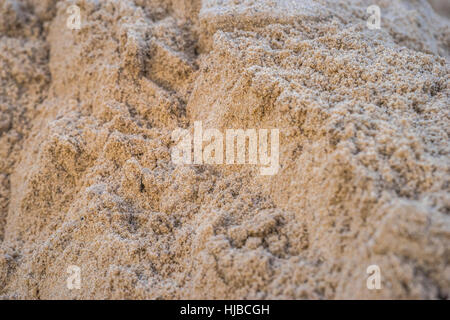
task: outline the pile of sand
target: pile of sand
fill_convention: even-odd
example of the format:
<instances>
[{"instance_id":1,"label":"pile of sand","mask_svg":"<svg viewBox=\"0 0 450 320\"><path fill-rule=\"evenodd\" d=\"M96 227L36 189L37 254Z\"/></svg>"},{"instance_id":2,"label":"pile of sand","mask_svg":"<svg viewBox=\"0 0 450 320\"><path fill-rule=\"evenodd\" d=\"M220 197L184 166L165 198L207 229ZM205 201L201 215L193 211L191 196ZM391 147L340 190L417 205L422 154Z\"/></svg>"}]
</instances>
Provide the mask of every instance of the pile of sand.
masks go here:
<instances>
[{"instance_id":1,"label":"pile of sand","mask_svg":"<svg viewBox=\"0 0 450 320\"><path fill-rule=\"evenodd\" d=\"M4 298L209 298L448 298L450 294L449 77L450 36L448 20L436 14L426 1L356 0L132 0L110 1L3 0L0 5L0 296ZM172 131L178 128L191 129L195 120L210 128L278 128L280 132L280 169L276 175L261 176L257 165L175 165L171 159ZM374 264L380 266L382 290L368 290L366 268ZM368 29L366 8L374 3L381 7L381 30ZM81 9L81 31L67 28L67 8L74 3ZM71 264L81 268L81 290L67 288L67 269Z\"/></svg>"}]
</instances>

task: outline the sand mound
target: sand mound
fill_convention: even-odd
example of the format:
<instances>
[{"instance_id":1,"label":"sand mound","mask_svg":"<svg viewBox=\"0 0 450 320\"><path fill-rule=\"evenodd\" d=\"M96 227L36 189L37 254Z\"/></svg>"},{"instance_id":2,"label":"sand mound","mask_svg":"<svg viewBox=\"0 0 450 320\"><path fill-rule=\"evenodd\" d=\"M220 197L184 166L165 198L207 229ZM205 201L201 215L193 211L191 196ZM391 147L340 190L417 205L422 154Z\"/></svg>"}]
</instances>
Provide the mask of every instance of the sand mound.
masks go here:
<instances>
[{"instance_id":1,"label":"sand mound","mask_svg":"<svg viewBox=\"0 0 450 320\"><path fill-rule=\"evenodd\" d=\"M0 5L0 296L4 298L130 298L134 299L221 298L277 299L284 298L448 298L450 293L449 86L450 29L448 20L437 15L426 1L240 0L137 0L107 1L5 0ZM178 128L192 130L195 121L201 121L204 128L280 129L279 173L264 177L256 165L178 165L171 160L172 132ZM380 266L382 290L368 290L366 268L374 264ZM375 3L381 7L381 30L369 30L367 7ZM75 3L81 9L81 30L67 28L67 8ZM71 264L81 268L81 290L67 288L67 269Z\"/></svg>"}]
</instances>

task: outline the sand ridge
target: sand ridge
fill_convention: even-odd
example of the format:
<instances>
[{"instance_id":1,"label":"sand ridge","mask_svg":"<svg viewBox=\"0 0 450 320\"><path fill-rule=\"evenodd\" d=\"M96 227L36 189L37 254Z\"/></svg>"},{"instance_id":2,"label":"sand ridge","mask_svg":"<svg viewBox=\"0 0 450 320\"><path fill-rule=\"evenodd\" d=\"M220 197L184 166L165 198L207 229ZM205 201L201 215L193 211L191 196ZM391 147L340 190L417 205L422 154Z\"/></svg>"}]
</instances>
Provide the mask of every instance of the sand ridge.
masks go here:
<instances>
[{"instance_id":1,"label":"sand ridge","mask_svg":"<svg viewBox=\"0 0 450 320\"><path fill-rule=\"evenodd\" d=\"M450 293L449 142L449 58L450 36L448 20L437 15L426 1L238 0L62 1L4 0L0 6L0 296L5 299L283 299L403 298L447 299ZM195 120L220 131L230 128L280 129L280 169L274 176L261 176L257 165L178 165L171 160L172 132L178 128L193 130ZM368 30L366 8L375 2L383 12L381 30ZM378 264L382 277L382 290L367 290L367 266ZM81 9L81 30L67 29L67 7L75 4ZM66 284L69 265L81 267L81 289L71 291Z\"/></svg>"}]
</instances>

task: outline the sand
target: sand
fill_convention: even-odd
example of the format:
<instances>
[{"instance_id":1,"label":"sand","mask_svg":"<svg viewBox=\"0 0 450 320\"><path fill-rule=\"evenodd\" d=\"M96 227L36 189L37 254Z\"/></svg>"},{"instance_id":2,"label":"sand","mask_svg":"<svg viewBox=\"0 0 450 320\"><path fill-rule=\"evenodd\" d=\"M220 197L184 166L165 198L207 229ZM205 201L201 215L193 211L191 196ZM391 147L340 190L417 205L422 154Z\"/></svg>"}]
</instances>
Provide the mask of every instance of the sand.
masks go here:
<instances>
[{"instance_id":1,"label":"sand","mask_svg":"<svg viewBox=\"0 0 450 320\"><path fill-rule=\"evenodd\" d=\"M449 91L450 24L443 11L438 16L426 1L357 0L347 1L319 0L136 0L108 1L2 0L0 6L0 298L11 299L448 299L450 295L450 228ZM171 160L172 132L178 128L192 130L195 121L201 121L204 128L280 129L279 172L261 176L258 165L176 164ZM368 29L366 8L374 3L381 7L381 29ZM380 266L381 290L368 290L366 269L371 265ZM75 4L81 9L81 30L67 28L68 6ZM77 265L81 271L80 290L68 287L68 267Z\"/></svg>"}]
</instances>

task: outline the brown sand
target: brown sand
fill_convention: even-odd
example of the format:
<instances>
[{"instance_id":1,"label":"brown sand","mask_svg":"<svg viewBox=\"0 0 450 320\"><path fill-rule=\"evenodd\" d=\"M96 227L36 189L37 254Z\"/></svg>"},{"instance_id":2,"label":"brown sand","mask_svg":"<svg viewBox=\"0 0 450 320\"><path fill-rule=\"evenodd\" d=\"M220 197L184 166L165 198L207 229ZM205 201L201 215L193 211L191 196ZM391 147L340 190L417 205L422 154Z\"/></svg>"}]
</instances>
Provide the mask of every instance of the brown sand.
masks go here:
<instances>
[{"instance_id":1,"label":"brown sand","mask_svg":"<svg viewBox=\"0 0 450 320\"><path fill-rule=\"evenodd\" d=\"M101 298L166 299L189 298L308 298L313 299L370 298L450 298L449 76L450 36L448 20L435 14L426 1L357 0L347 1L321 0L134 0L110 1L0 0L0 297L7 299ZM280 171L274 176L261 176L256 165L175 165L170 158L171 132L178 127L190 128L196 120L211 128L280 128ZM66 8L76 3L82 11L82 30L68 30ZM381 30L368 30L366 7L378 3L382 12ZM366 268L375 263L381 269L382 290L368 290ZM82 289L70 291L66 285L68 265L81 267Z\"/></svg>"}]
</instances>

